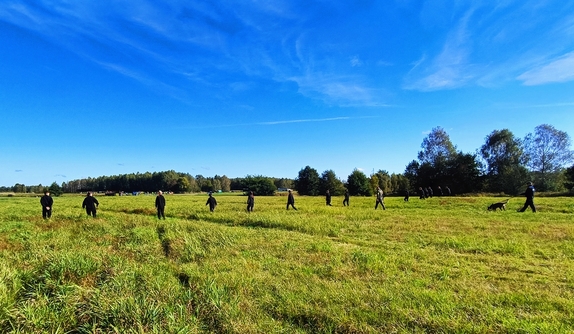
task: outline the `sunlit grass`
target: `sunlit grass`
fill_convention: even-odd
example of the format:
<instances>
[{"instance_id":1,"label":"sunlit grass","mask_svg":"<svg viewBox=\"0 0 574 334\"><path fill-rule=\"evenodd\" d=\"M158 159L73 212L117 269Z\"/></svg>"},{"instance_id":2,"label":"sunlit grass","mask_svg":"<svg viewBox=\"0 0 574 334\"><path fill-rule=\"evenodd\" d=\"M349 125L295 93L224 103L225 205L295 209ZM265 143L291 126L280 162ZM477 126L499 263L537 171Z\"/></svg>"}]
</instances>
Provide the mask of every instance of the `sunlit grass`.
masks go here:
<instances>
[{"instance_id":1,"label":"sunlit grass","mask_svg":"<svg viewBox=\"0 0 574 334\"><path fill-rule=\"evenodd\" d=\"M195 333L214 332L242 333L295 332L303 333L454 332L485 333L514 332L574 332L574 206L571 198L537 198L538 213L516 213L523 199L512 199L506 212L487 212L486 207L497 199L486 197L416 199L386 198L387 210L374 210L375 198L351 198L351 207L342 207L342 198L333 198L334 207L326 207L322 197L296 197L297 211L285 209L286 197L257 197L253 214L246 211L246 196L220 196L214 213L205 206L206 196L167 195L166 220L156 219L153 195L132 197L98 197L100 208L96 219L87 216L81 207L82 196L55 197L53 219L44 221L37 198L0 198L0 332L42 333L47 332L120 332Z\"/></svg>"}]
</instances>

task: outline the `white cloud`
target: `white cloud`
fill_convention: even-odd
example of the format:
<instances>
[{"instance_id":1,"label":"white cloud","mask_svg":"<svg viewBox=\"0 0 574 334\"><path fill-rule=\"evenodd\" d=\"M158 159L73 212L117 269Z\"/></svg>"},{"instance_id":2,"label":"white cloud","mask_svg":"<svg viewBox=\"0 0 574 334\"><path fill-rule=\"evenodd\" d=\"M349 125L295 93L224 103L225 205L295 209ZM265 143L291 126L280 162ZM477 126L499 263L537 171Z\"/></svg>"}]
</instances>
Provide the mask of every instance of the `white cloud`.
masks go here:
<instances>
[{"instance_id":1,"label":"white cloud","mask_svg":"<svg viewBox=\"0 0 574 334\"><path fill-rule=\"evenodd\" d=\"M362 65L362 61L360 60L358 56L353 56L350 61L351 66L354 67L360 66Z\"/></svg>"},{"instance_id":2,"label":"white cloud","mask_svg":"<svg viewBox=\"0 0 574 334\"><path fill-rule=\"evenodd\" d=\"M429 66L424 67L426 60L426 56L424 55L414 63L407 76L405 88L426 91L455 88L466 84L473 76L473 65L469 63L470 47L470 36L467 28L473 10L469 10L460 21L456 28L449 33L441 51L432 61Z\"/></svg>"},{"instance_id":3,"label":"white cloud","mask_svg":"<svg viewBox=\"0 0 574 334\"><path fill-rule=\"evenodd\" d=\"M565 82L574 80L574 52L570 52L553 60L549 63L532 69L525 72L517 77L518 80L523 81L523 84L529 86L558 82Z\"/></svg>"}]
</instances>

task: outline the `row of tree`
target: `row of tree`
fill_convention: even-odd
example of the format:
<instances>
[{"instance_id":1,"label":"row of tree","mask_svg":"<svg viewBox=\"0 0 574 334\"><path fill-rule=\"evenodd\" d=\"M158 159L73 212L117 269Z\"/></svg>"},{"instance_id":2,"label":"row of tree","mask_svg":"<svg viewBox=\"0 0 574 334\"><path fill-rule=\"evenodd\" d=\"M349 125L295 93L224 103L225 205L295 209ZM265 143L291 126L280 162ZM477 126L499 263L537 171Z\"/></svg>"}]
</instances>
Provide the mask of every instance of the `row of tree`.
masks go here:
<instances>
[{"instance_id":1,"label":"row of tree","mask_svg":"<svg viewBox=\"0 0 574 334\"><path fill-rule=\"evenodd\" d=\"M574 159L568 134L544 123L536 127L534 133L529 133L524 139L516 138L509 129L496 130L486 136L484 144L475 153L465 153L457 150L446 131L440 127L434 128L422 142L418 158L407 165L403 174L390 174L382 169L368 176L357 168L343 181L331 170L326 170L320 176L316 169L307 166L300 170L296 179L249 176L242 178L230 178L222 176L207 177L172 171L137 173L74 180L58 185L55 181L50 187L17 185L10 187L0 187L0 191L27 192L38 193L48 189L54 194L91 191L132 192L138 191L151 192L161 190L179 193L217 191L227 192L232 190L253 191L258 195L271 195L278 189L295 189L302 195L323 195L328 190L335 196L343 195L347 189L351 195L370 196L378 185L387 194L402 194L407 191L416 192L419 187L429 187L448 186L458 193L489 192L516 194L522 191L526 181L533 181L538 191L559 191L574 187L574 166L564 167Z\"/></svg>"},{"instance_id":2,"label":"row of tree","mask_svg":"<svg viewBox=\"0 0 574 334\"><path fill-rule=\"evenodd\" d=\"M423 141L418 158L407 165L404 174L412 185L433 186L445 184L455 185L459 192L474 192L483 191L516 194L522 190L526 180L533 181L538 191L561 191L566 187L571 188L572 179L568 180L572 167L566 170L565 166L573 161L574 154L570 147L570 139L567 133L556 129L550 125L544 124L536 127L534 133L529 133L522 139L518 138L508 129L496 130L486 136L484 144L474 153L465 153L458 151L451 141L445 130L440 127L434 128L431 132Z\"/></svg>"}]
</instances>

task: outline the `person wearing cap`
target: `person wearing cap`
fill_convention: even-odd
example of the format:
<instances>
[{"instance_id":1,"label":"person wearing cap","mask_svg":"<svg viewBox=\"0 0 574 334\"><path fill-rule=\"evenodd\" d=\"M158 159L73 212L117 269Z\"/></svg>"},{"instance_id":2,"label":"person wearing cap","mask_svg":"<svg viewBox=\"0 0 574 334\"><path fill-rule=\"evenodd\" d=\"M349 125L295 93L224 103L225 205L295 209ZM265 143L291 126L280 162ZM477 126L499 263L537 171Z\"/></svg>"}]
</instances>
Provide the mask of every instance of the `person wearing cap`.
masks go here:
<instances>
[{"instance_id":1,"label":"person wearing cap","mask_svg":"<svg viewBox=\"0 0 574 334\"><path fill-rule=\"evenodd\" d=\"M206 205L209 205L210 211L211 212L213 212L214 211L216 206L217 206L217 202L215 198L212 196L212 192L209 192L209 196L207 200Z\"/></svg>"},{"instance_id":2,"label":"person wearing cap","mask_svg":"<svg viewBox=\"0 0 574 334\"><path fill-rule=\"evenodd\" d=\"M533 182L528 182L526 191L520 195L525 195L526 199L525 203L522 209L518 210L518 212L523 212L529 207L529 205L532 210L532 212L536 212L536 208L535 208L533 200L535 191L535 189L532 183Z\"/></svg>"},{"instance_id":3,"label":"person wearing cap","mask_svg":"<svg viewBox=\"0 0 574 334\"><path fill-rule=\"evenodd\" d=\"M155 201L155 206L157 210L157 214L158 218L159 219L163 218L165 221L165 216L164 212L166 204L165 198L163 195L162 191L160 190L157 195Z\"/></svg>"},{"instance_id":4,"label":"person wearing cap","mask_svg":"<svg viewBox=\"0 0 574 334\"><path fill-rule=\"evenodd\" d=\"M92 192L88 192L83 202L82 207L86 209L86 212L88 216L92 216L96 219L96 209L99 205L99 204L98 200L94 197Z\"/></svg>"},{"instance_id":5,"label":"person wearing cap","mask_svg":"<svg viewBox=\"0 0 574 334\"><path fill-rule=\"evenodd\" d=\"M289 188L288 193L289 191L288 198L286 209L289 210L289 206L290 206L295 210L297 210L295 206L294 205L295 202L293 194L291 188L290 190Z\"/></svg>"},{"instance_id":6,"label":"person wearing cap","mask_svg":"<svg viewBox=\"0 0 574 334\"><path fill-rule=\"evenodd\" d=\"M40 202L42 206L42 213L43 219L51 218L53 201L49 191L45 191L43 196L40 198Z\"/></svg>"}]
</instances>

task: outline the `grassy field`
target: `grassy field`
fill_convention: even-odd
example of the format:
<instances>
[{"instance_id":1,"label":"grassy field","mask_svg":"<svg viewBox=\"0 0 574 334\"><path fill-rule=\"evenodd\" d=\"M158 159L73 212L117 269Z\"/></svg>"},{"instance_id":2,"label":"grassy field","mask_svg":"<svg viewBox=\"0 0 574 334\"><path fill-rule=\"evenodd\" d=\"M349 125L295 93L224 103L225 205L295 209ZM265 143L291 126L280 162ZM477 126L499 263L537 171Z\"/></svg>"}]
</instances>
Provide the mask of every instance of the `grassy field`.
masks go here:
<instances>
[{"instance_id":1,"label":"grassy field","mask_svg":"<svg viewBox=\"0 0 574 334\"><path fill-rule=\"evenodd\" d=\"M574 333L574 199L563 197L535 199L539 212L516 213L524 199L511 199L507 212L487 212L486 207L499 199L488 197L449 197L403 202L402 198L386 198L387 211L374 210L375 198L351 198L351 207L342 207L342 198L333 197L333 207L326 207L323 197L296 197L297 211L285 211L286 197L256 197L254 214L245 212L246 196L217 196L219 205L213 214L205 207L206 195L167 195L166 221L155 218L154 196L100 197L99 218L89 218L81 208L82 196L55 197L53 219L43 221L38 198L0 197L0 333L11 333L401 333Z\"/></svg>"}]
</instances>

